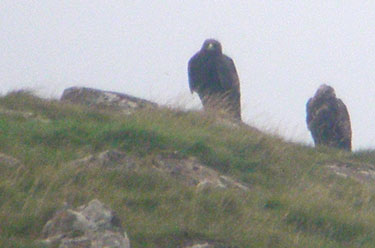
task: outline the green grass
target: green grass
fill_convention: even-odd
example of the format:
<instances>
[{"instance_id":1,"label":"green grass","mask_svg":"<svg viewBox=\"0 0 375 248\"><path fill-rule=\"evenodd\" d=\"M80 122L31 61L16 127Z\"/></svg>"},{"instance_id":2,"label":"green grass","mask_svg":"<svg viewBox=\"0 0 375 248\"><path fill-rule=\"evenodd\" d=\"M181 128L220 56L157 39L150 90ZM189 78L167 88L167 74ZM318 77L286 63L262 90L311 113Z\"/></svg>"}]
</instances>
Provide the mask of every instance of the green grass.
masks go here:
<instances>
[{"instance_id":1,"label":"green grass","mask_svg":"<svg viewBox=\"0 0 375 248\"><path fill-rule=\"evenodd\" d=\"M132 247L179 247L190 241L210 241L240 247L375 247L375 187L369 184L361 184L349 178L343 179L328 172L323 165L335 161L354 164L365 163L375 163L375 151L348 153L323 147L316 149L304 145L286 142L279 137L266 134L247 126L231 128L217 122L214 116L196 112L186 112L162 108L152 111L139 111L132 115L125 115L106 109L97 109L40 99L27 92L17 92L0 97L0 109L12 110L13 113L0 113L0 151L20 160L24 166L16 169L0 166L0 247L38 247L32 242L40 237L43 226L64 202L76 206L83 205L94 198L98 198L117 212L130 238ZM183 157L194 156L208 166L248 184L251 189L247 192L228 189L198 192L195 188L186 186L151 169L153 158L159 154L176 151ZM143 168L136 172L103 171L96 168L75 168L63 165L70 161L111 148L118 149L137 157ZM24 116L25 112L33 113L31 117Z\"/></svg>"}]
</instances>

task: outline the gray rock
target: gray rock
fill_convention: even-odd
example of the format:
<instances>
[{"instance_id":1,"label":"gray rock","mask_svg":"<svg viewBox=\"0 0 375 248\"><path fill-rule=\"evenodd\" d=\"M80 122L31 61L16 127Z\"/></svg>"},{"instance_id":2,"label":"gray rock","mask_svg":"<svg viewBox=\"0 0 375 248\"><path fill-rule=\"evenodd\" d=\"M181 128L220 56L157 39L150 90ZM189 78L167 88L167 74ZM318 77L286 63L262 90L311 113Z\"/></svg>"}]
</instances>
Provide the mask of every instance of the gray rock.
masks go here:
<instances>
[{"instance_id":1,"label":"gray rock","mask_svg":"<svg viewBox=\"0 0 375 248\"><path fill-rule=\"evenodd\" d=\"M170 176L178 180L182 183L189 186L196 186L198 190L203 190L217 188L233 188L245 191L250 190L247 186L239 182L228 176L223 175L199 162L199 160L193 157L187 158L182 157L177 153L169 153L165 154L159 155L153 159L153 166L150 170L155 170L164 175ZM90 168L100 168L106 170L115 170L121 173L126 173L130 171L137 171L141 166L142 162L124 152L116 150L108 150L97 154L91 155L71 162L66 166Z\"/></svg>"},{"instance_id":2,"label":"gray rock","mask_svg":"<svg viewBox=\"0 0 375 248\"><path fill-rule=\"evenodd\" d=\"M111 210L106 207L99 200L95 199L88 203L88 205L84 205L74 210L66 207L56 213L52 219L47 222L43 229L42 234L44 239L40 242L49 247L70 248L79 248L83 247L92 248L110 247L117 248L130 248L130 242L122 228L119 220Z\"/></svg>"},{"instance_id":3,"label":"gray rock","mask_svg":"<svg viewBox=\"0 0 375 248\"><path fill-rule=\"evenodd\" d=\"M70 239L63 239L58 247L61 248L89 248L93 247L91 244L91 240L87 237L78 237L80 238Z\"/></svg>"},{"instance_id":4,"label":"gray rock","mask_svg":"<svg viewBox=\"0 0 375 248\"><path fill-rule=\"evenodd\" d=\"M192 246L186 247L184 248L215 248L214 246L207 243L202 243L204 244L196 244Z\"/></svg>"},{"instance_id":5,"label":"gray rock","mask_svg":"<svg viewBox=\"0 0 375 248\"><path fill-rule=\"evenodd\" d=\"M246 191L250 189L247 186L231 178L231 177L222 175L216 171L200 163L197 159L192 157L186 158L181 157L176 153L167 153L169 154L157 155L153 161L153 168L149 168L159 172L164 175L170 176L177 179L182 183L189 186L196 186L198 190L203 190L217 188L234 188ZM66 166L90 168L100 168L106 170L115 170L120 173L123 172L136 171L140 168L139 164L143 161L138 162L135 158L121 151L115 150L108 150L97 154L91 155L71 162Z\"/></svg>"},{"instance_id":6,"label":"gray rock","mask_svg":"<svg viewBox=\"0 0 375 248\"><path fill-rule=\"evenodd\" d=\"M145 108L156 108L157 104L146 100L125 94L114 92L109 91L105 91L97 89L82 87L70 87L72 88L65 89L61 98L61 101L65 101L73 103L91 106L95 106L110 107L115 109L119 109L128 114L132 113L135 110Z\"/></svg>"},{"instance_id":7,"label":"gray rock","mask_svg":"<svg viewBox=\"0 0 375 248\"><path fill-rule=\"evenodd\" d=\"M327 85L321 85L314 96L315 97L309 99L306 106L307 115L306 120L308 128L311 132L315 145L323 145L351 151L351 140L352 136L350 119L348 111L345 105L340 99L336 98L335 92L333 88Z\"/></svg>"},{"instance_id":8,"label":"gray rock","mask_svg":"<svg viewBox=\"0 0 375 248\"><path fill-rule=\"evenodd\" d=\"M186 246L183 247L185 248L239 248L237 247L231 246L227 244L219 242L209 241L202 241L198 242L193 242L193 243Z\"/></svg>"},{"instance_id":9,"label":"gray rock","mask_svg":"<svg viewBox=\"0 0 375 248\"><path fill-rule=\"evenodd\" d=\"M81 159L76 160L69 163L69 166L73 166L76 167L81 166L89 168L101 168L109 170L134 170L137 166L136 159L123 152L116 150L108 150L98 154L90 155Z\"/></svg>"},{"instance_id":10,"label":"gray rock","mask_svg":"<svg viewBox=\"0 0 375 248\"><path fill-rule=\"evenodd\" d=\"M357 164L346 162L347 163L339 162L335 162L327 165L326 166L328 169L338 176L342 177L343 178L351 178L361 183L368 183L373 184L375 181L375 165L369 164L359 163L355 163Z\"/></svg>"},{"instance_id":11,"label":"gray rock","mask_svg":"<svg viewBox=\"0 0 375 248\"><path fill-rule=\"evenodd\" d=\"M156 169L173 177L177 179L181 182L187 185L192 186L196 186L198 190L201 190L215 188L232 188L239 189L245 191L249 190L249 188L243 184L227 176L222 175L216 171L200 163L197 159L192 157L188 158L181 158L176 154L166 154L157 156L154 160L153 163Z\"/></svg>"}]
</instances>

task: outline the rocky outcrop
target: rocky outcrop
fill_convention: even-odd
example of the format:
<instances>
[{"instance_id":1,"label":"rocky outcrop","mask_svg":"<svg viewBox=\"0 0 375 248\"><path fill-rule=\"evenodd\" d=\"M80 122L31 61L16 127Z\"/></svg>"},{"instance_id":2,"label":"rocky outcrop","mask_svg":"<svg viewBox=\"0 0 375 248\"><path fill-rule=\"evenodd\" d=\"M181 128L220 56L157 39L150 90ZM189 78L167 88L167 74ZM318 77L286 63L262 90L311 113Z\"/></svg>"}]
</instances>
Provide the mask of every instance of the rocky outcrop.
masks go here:
<instances>
[{"instance_id":1,"label":"rocky outcrop","mask_svg":"<svg viewBox=\"0 0 375 248\"><path fill-rule=\"evenodd\" d=\"M204 243L200 244L197 244L190 246L184 248L216 248L215 246L208 243Z\"/></svg>"},{"instance_id":2,"label":"rocky outcrop","mask_svg":"<svg viewBox=\"0 0 375 248\"><path fill-rule=\"evenodd\" d=\"M348 163L337 162L326 165L326 167L337 175L344 178L351 178L359 182L364 183L369 183L373 184L375 181L375 165L369 164L358 164Z\"/></svg>"},{"instance_id":3,"label":"rocky outcrop","mask_svg":"<svg viewBox=\"0 0 375 248\"><path fill-rule=\"evenodd\" d=\"M197 242L193 244L185 246L183 247L186 248L237 248L239 247L229 245L224 243L218 242L208 241L206 242Z\"/></svg>"},{"instance_id":4,"label":"rocky outcrop","mask_svg":"<svg viewBox=\"0 0 375 248\"><path fill-rule=\"evenodd\" d=\"M128 155L127 153L116 150L107 150L98 154L90 155L81 159L76 160L69 163L68 166L78 167L95 168L99 168L109 170L115 170L119 171L128 170L135 170L138 166L134 157Z\"/></svg>"},{"instance_id":5,"label":"rocky outcrop","mask_svg":"<svg viewBox=\"0 0 375 248\"><path fill-rule=\"evenodd\" d=\"M114 92L109 91L105 91L97 89L82 87L70 87L72 88L65 89L61 98L61 101L65 101L77 104L92 106L110 107L116 109L118 109L130 114L135 110L145 108L153 108L157 107L157 104L146 100L125 94Z\"/></svg>"},{"instance_id":6,"label":"rocky outcrop","mask_svg":"<svg viewBox=\"0 0 375 248\"><path fill-rule=\"evenodd\" d=\"M222 189L229 188L233 188L245 191L250 190L247 186L237 181L230 177L221 174L215 170L208 167L199 162L199 160L193 157L188 158L182 157L177 152L154 156L155 157L152 162L152 167L149 166L150 172L157 172L163 175L177 179L180 182L188 186L195 186L200 190L210 188L217 188ZM114 170L125 173L131 171L136 171L141 166L145 168L148 166L142 159L137 159L124 152L116 150L108 150L97 154L91 155L71 162L66 165L67 166L90 168L99 168L107 170Z\"/></svg>"},{"instance_id":7,"label":"rocky outcrop","mask_svg":"<svg viewBox=\"0 0 375 248\"><path fill-rule=\"evenodd\" d=\"M181 182L187 185L192 186L196 186L199 190L203 189L212 188L234 188L246 191L250 189L243 184L242 184L227 176L222 175L216 171L200 163L198 159L192 157L188 158L180 158L177 153L173 154L158 155L153 162L154 166L159 170L177 179Z\"/></svg>"},{"instance_id":8,"label":"rocky outcrop","mask_svg":"<svg viewBox=\"0 0 375 248\"><path fill-rule=\"evenodd\" d=\"M327 85L321 85L312 99L310 98L306 106L307 115L306 120L308 128L311 132L315 145L323 145L351 151L351 138L352 136L350 119L348 111L345 105L340 99L336 98L335 92L333 88Z\"/></svg>"},{"instance_id":9,"label":"rocky outcrop","mask_svg":"<svg viewBox=\"0 0 375 248\"><path fill-rule=\"evenodd\" d=\"M86 205L73 209L66 207L56 213L51 220L48 221L44 227L42 233L44 240L40 241L40 243L48 247L71 248L100 248L104 247L119 248L130 248L130 243L125 232L122 229L120 221L112 211L106 207L98 200L94 199Z\"/></svg>"},{"instance_id":10,"label":"rocky outcrop","mask_svg":"<svg viewBox=\"0 0 375 248\"><path fill-rule=\"evenodd\" d=\"M86 205L81 206L75 209L65 206L54 215L52 219L47 222L44 227L42 233L43 240L37 242L48 247L71 248L96 248L103 247L126 248L130 247L129 239L121 226L120 221L112 211L103 205L100 201L95 199ZM141 167L143 167L142 171L150 169L150 173L157 173L169 177L173 177L183 184L195 187L199 190L210 189L221 189L232 188L244 191L250 190L247 186L227 176L222 175L218 172L201 164L197 158L185 158L177 153L168 153L156 156L150 164L140 158L137 159L124 152L116 150L108 150L103 152L85 157L65 164L65 166L83 169L98 168L104 170L114 170L120 173L125 173L137 171ZM185 245L184 247L195 248L226 248L231 247L217 242L205 241L196 241Z\"/></svg>"}]
</instances>

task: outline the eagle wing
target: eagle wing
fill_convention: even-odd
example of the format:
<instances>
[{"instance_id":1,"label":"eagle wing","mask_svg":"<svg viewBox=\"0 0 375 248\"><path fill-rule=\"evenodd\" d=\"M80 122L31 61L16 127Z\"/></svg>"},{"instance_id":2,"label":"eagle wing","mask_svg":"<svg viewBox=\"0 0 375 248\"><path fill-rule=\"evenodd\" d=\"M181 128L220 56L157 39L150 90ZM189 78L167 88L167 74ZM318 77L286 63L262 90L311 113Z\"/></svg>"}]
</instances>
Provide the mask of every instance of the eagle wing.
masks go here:
<instances>
[{"instance_id":1,"label":"eagle wing","mask_svg":"<svg viewBox=\"0 0 375 248\"><path fill-rule=\"evenodd\" d=\"M223 55L222 60L218 63L217 68L218 75L221 86L225 91L229 101L232 103L232 109L235 113L235 117L238 119L241 119L241 109L240 90L240 86L238 74L235 65L233 61L229 56Z\"/></svg>"},{"instance_id":2,"label":"eagle wing","mask_svg":"<svg viewBox=\"0 0 375 248\"><path fill-rule=\"evenodd\" d=\"M239 79L237 71L235 65L233 61L229 56L223 55L222 59L218 65L218 74L222 88L226 90L235 90L236 92L240 92Z\"/></svg>"},{"instance_id":3,"label":"eagle wing","mask_svg":"<svg viewBox=\"0 0 375 248\"><path fill-rule=\"evenodd\" d=\"M306 118L306 122L309 130L311 129L310 124L314 117L314 112L312 111L313 99L314 98L310 98L307 103L306 106L306 114L307 112Z\"/></svg>"},{"instance_id":4,"label":"eagle wing","mask_svg":"<svg viewBox=\"0 0 375 248\"><path fill-rule=\"evenodd\" d=\"M198 62L198 55L196 54L189 60L188 65L188 71L189 87L192 94L196 89L196 88L199 83L199 72L200 66Z\"/></svg>"},{"instance_id":5,"label":"eagle wing","mask_svg":"<svg viewBox=\"0 0 375 248\"><path fill-rule=\"evenodd\" d=\"M340 113L339 117L340 125L341 123L341 128L343 129L345 133L351 133L351 129L350 118L347 108L344 103L343 103L341 99L338 99L338 112Z\"/></svg>"},{"instance_id":6,"label":"eagle wing","mask_svg":"<svg viewBox=\"0 0 375 248\"><path fill-rule=\"evenodd\" d=\"M351 147L351 128L350 117L346 106L342 101L341 99L338 99L337 103L338 105L338 112L339 114L338 119L339 123L338 123L341 134L346 139L341 142L344 142L346 146L350 151Z\"/></svg>"}]
</instances>

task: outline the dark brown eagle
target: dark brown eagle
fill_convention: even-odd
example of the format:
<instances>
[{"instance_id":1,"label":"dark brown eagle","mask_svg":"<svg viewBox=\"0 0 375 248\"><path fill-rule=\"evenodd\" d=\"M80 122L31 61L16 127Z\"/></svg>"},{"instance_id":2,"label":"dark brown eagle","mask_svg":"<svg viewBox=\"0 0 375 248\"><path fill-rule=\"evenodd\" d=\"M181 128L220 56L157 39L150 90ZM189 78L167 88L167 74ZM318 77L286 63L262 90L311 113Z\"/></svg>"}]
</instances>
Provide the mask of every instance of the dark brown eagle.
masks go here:
<instances>
[{"instance_id":1,"label":"dark brown eagle","mask_svg":"<svg viewBox=\"0 0 375 248\"><path fill-rule=\"evenodd\" d=\"M315 145L325 145L351 151L351 140L352 136L350 119L348 111L341 99L336 98L335 92L333 88L327 85L323 84L319 88L313 98L310 98L306 106L307 115L306 120L308 128L311 132Z\"/></svg>"},{"instance_id":2,"label":"dark brown eagle","mask_svg":"<svg viewBox=\"0 0 375 248\"><path fill-rule=\"evenodd\" d=\"M197 92L205 109L215 107L223 108L226 112L237 120L241 120L241 114L240 91L239 79L233 60L222 53L222 46L217 40L211 39L206 39L200 51L195 54L188 62L188 68L189 84L191 93Z\"/></svg>"}]
</instances>

